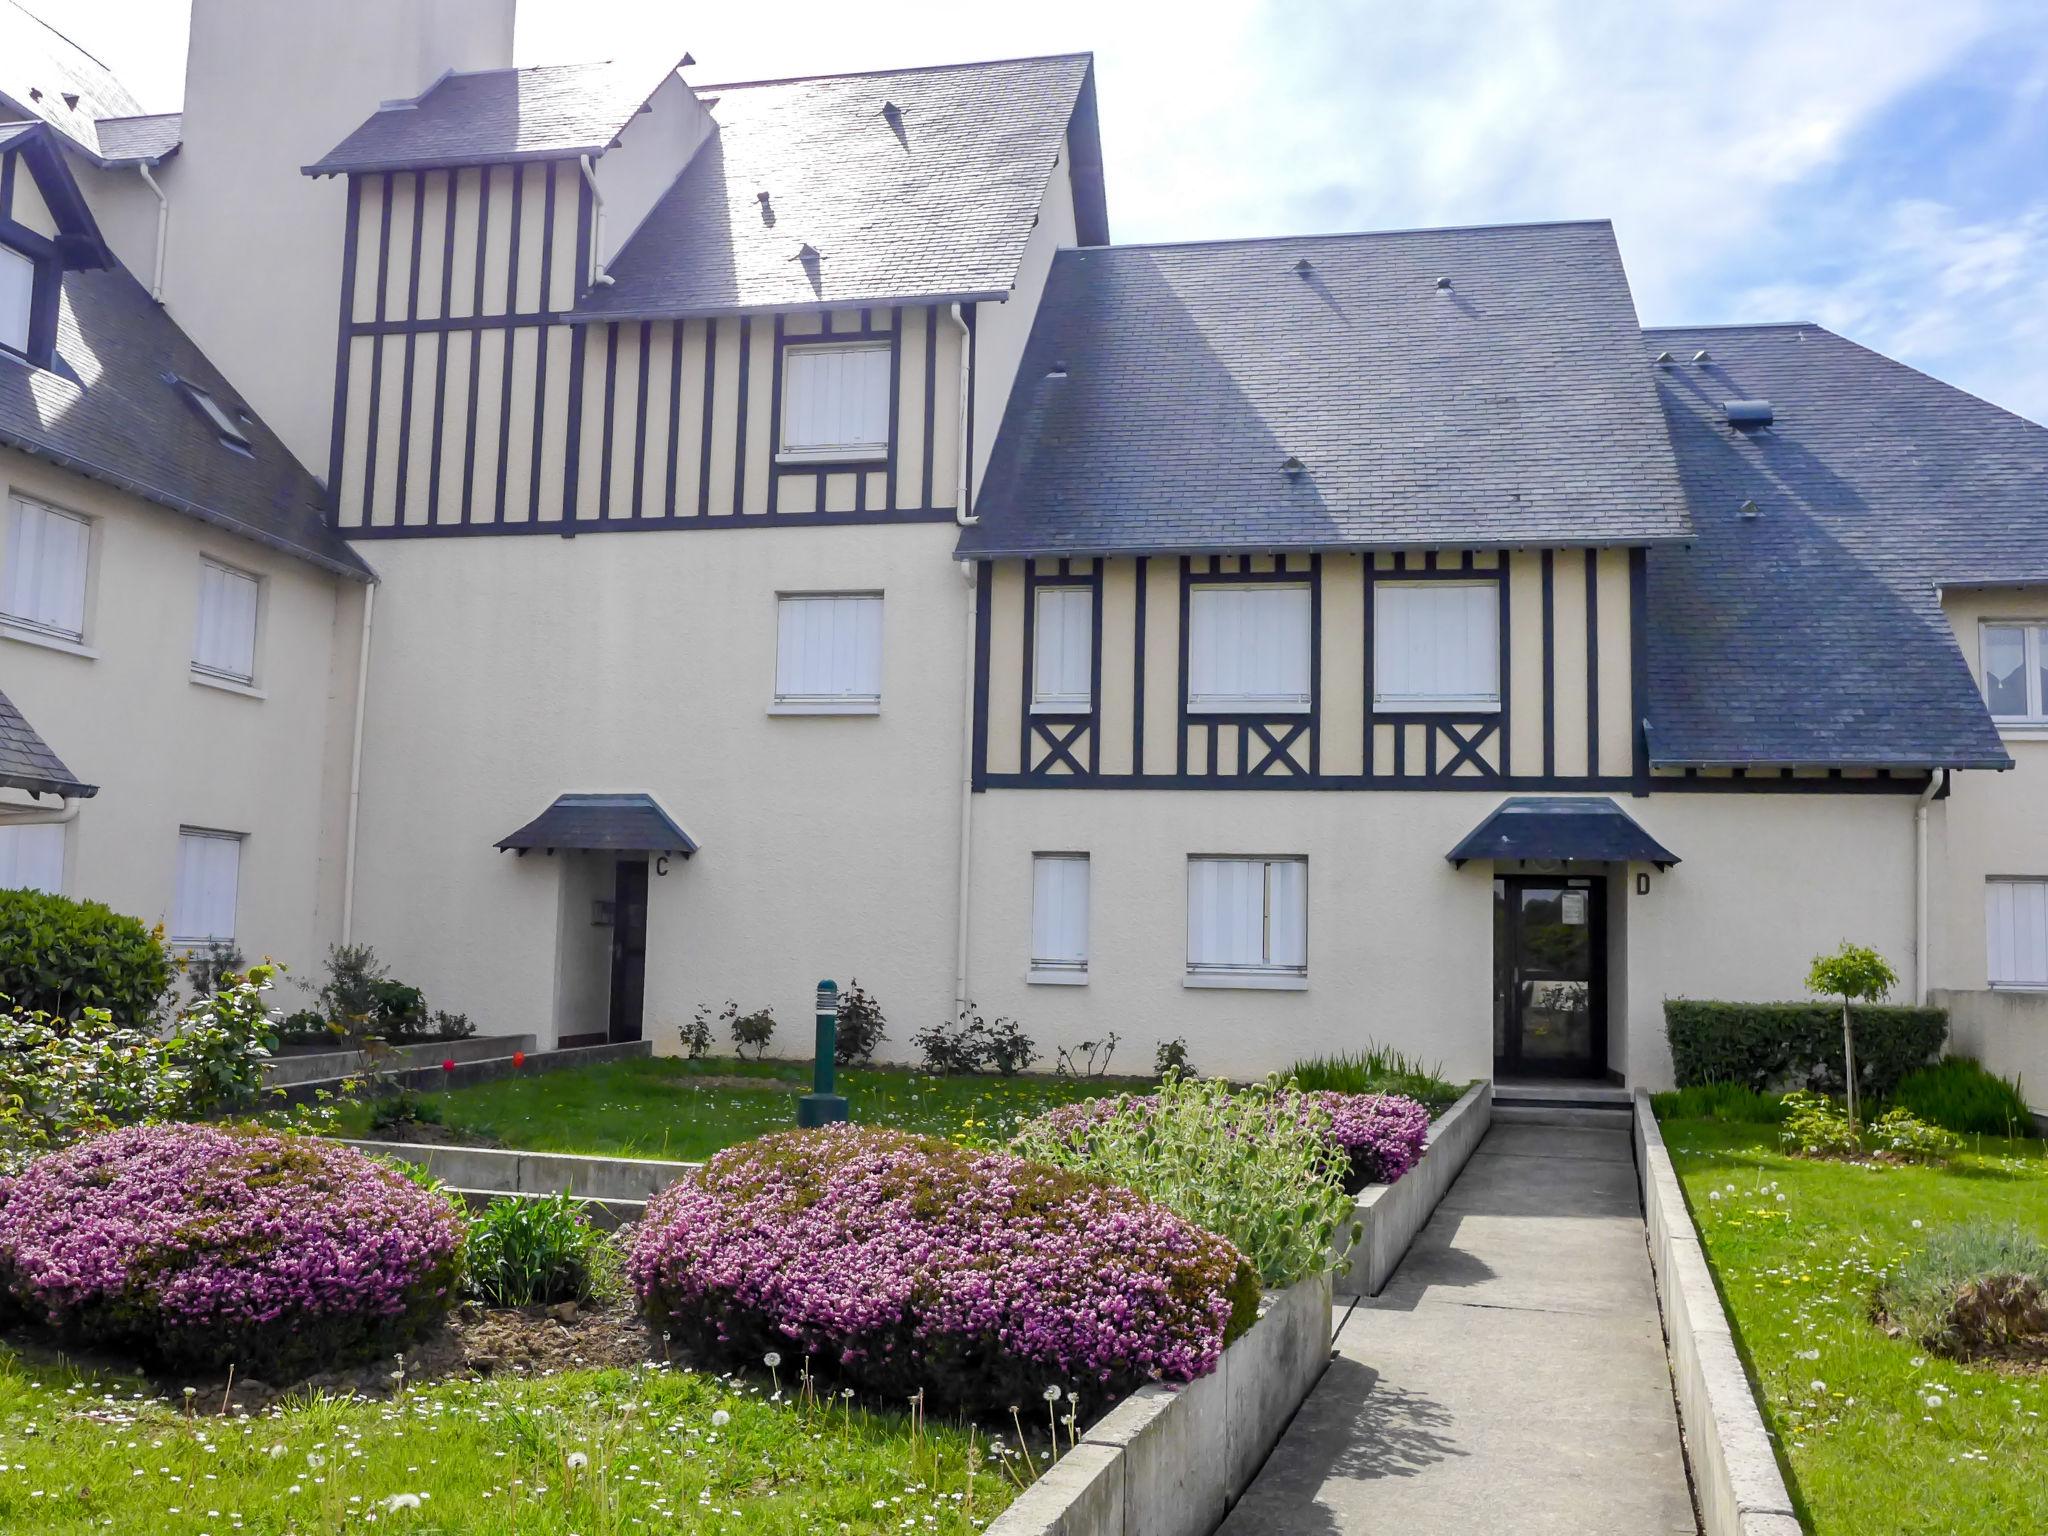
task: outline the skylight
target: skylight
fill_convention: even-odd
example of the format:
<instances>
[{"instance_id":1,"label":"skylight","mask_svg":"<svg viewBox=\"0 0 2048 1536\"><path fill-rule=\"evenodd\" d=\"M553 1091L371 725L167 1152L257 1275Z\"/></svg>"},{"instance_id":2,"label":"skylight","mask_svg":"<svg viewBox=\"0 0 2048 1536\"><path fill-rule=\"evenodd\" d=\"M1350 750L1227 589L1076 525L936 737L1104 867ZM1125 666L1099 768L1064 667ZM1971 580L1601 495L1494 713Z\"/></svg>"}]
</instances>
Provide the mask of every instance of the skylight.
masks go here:
<instances>
[{"instance_id":1,"label":"skylight","mask_svg":"<svg viewBox=\"0 0 2048 1536\"><path fill-rule=\"evenodd\" d=\"M171 381L214 429L224 445L246 453L251 452L251 443L243 424L248 419L246 413L239 410L231 412L220 404L205 388L185 379L172 377Z\"/></svg>"}]
</instances>

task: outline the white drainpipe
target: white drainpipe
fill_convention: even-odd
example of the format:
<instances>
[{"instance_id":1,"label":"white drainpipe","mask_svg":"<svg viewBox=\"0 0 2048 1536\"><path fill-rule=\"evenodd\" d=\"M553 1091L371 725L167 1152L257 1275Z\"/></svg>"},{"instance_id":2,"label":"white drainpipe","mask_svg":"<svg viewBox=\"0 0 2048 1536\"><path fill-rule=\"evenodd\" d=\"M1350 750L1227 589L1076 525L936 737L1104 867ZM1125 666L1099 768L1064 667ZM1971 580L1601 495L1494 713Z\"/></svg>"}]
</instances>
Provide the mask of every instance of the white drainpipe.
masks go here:
<instances>
[{"instance_id":1,"label":"white drainpipe","mask_svg":"<svg viewBox=\"0 0 2048 1536\"><path fill-rule=\"evenodd\" d=\"M158 210L153 275L150 292L153 301L162 303L166 254L168 219L168 197L152 175L150 166L146 163L137 165L138 174L155 196L159 206Z\"/></svg>"},{"instance_id":2,"label":"white drainpipe","mask_svg":"<svg viewBox=\"0 0 2048 1536\"><path fill-rule=\"evenodd\" d=\"M972 829L975 671L976 662L977 572L973 561L961 561L960 566L967 590L963 655L965 659L962 696L962 739L958 839L955 1013L956 1018L968 1002Z\"/></svg>"},{"instance_id":3,"label":"white drainpipe","mask_svg":"<svg viewBox=\"0 0 2048 1536\"><path fill-rule=\"evenodd\" d=\"M970 408L971 374L971 333L958 302L949 306L948 316L958 329L960 340L958 379L958 411L956 420L958 436L956 488L956 522L963 527L975 526L979 519L969 514L968 492L970 471L967 425Z\"/></svg>"},{"instance_id":4,"label":"white drainpipe","mask_svg":"<svg viewBox=\"0 0 2048 1536\"><path fill-rule=\"evenodd\" d=\"M582 175L592 194L594 208L592 242L588 257L588 281L591 286L611 286L615 281L604 269L600 254L604 248L605 209L603 197L594 173L594 163L591 155L583 154L578 157Z\"/></svg>"},{"instance_id":5,"label":"white drainpipe","mask_svg":"<svg viewBox=\"0 0 2048 1536\"><path fill-rule=\"evenodd\" d=\"M1928 977L1929 916L1930 900L1928 819L1932 802L1946 781L1945 770L1933 770L1930 775L1930 783L1917 799L1915 812L1916 863L1915 917L1916 923L1915 954L1915 1003L1925 1006L1929 990Z\"/></svg>"},{"instance_id":6,"label":"white drainpipe","mask_svg":"<svg viewBox=\"0 0 2048 1536\"><path fill-rule=\"evenodd\" d=\"M352 942L362 756L376 583L366 587L359 651L358 674L352 733L350 776L345 851L343 905L340 943L345 946Z\"/></svg>"},{"instance_id":7,"label":"white drainpipe","mask_svg":"<svg viewBox=\"0 0 2048 1536\"><path fill-rule=\"evenodd\" d=\"M67 824L77 818L83 802L76 798L59 796L57 805L48 808L37 805L0 804L0 826L47 825Z\"/></svg>"}]
</instances>

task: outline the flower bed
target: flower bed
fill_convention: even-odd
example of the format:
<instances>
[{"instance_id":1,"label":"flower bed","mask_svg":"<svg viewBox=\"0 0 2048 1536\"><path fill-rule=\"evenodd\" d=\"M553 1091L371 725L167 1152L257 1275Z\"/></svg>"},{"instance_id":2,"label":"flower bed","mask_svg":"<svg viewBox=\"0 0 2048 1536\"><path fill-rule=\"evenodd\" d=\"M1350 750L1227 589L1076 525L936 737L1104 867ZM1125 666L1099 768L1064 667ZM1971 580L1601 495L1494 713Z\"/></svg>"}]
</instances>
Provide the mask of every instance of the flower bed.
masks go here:
<instances>
[{"instance_id":1,"label":"flower bed","mask_svg":"<svg viewBox=\"0 0 2048 1536\"><path fill-rule=\"evenodd\" d=\"M1079 1383L1102 1405L1147 1380L1188 1381L1212 1371L1225 1343L1250 1324L1257 1307L1257 1280L1234 1247L1138 1195L1009 1155L903 1133L842 1126L770 1136L730 1149L652 1200L635 1238L627 1272L649 1315L691 1348L748 1365L786 1349L857 1386L898 1398L922 1391L933 1408L986 1413L1036 1399L1046 1384Z\"/></svg>"},{"instance_id":2,"label":"flower bed","mask_svg":"<svg viewBox=\"0 0 2048 1536\"><path fill-rule=\"evenodd\" d=\"M244 1373L287 1372L401 1344L447 1309L456 1279L462 1227L448 1202L356 1152L306 1137L204 1125L165 1125L120 1129L38 1159L8 1188L0 1213L0 1288L31 1316L60 1330L73 1342L124 1349L174 1369L238 1365Z\"/></svg>"}]
</instances>

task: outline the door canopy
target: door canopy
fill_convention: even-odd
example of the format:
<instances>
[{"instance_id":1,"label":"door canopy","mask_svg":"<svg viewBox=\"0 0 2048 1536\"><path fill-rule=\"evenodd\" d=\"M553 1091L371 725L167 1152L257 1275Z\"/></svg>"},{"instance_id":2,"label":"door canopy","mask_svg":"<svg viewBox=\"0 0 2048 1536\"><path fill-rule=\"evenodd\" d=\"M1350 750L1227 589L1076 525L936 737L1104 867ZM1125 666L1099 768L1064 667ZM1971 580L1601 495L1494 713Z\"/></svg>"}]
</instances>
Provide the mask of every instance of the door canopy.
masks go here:
<instances>
[{"instance_id":1,"label":"door canopy","mask_svg":"<svg viewBox=\"0 0 2048 1536\"><path fill-rule=\"evenodd\" d=\"M1455 868L1473 860L1653 863L1662 871L1679 862L1678 856L1663 847L1617 804L1605 797L1510 797L1446 855Z\"/></svg>"},{"instance_id":2,"label":"door canopy","mask_svg":"<svg viewBox=\"0 0 2048 1536\"><path fill-rule=\"evenodd\" d=\"M496 848L524 854L532 849L632 853L669 853L689 857L699 846L649 794L639 793L561 795L540 815L496 843Z\"/></svg>"}]
</instances>

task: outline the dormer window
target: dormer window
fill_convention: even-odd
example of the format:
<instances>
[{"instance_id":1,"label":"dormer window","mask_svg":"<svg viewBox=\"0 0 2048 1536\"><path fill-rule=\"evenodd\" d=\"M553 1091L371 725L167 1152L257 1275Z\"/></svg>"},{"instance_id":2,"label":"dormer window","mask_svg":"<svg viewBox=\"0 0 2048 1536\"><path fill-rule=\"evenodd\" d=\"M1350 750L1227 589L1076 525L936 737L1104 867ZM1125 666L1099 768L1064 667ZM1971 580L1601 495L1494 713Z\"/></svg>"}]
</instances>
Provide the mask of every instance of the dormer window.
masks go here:
<instances>
[{"instance_id":1,"label":"dormer window","mask_svg":"<svg viewBox=\"0 0 2048 1536\"><path fill-rule=\"evenodd\" d=\"M24 355L28 352L34 299L37 264L30 257L8 246L0 245L0 347Z\"/></svg>"},{"instance_id":2,"label":"dormer window","mask_svg":"<svg viewBox=\"0 0 2048 1536\"><path fill-rule=\"evenodd\" d=\"M784 462L826 462L879 459L888 454L891 354L888 343L864 343L791 346L785 349L781 430L777 456Z\"/></svg>"},{"instance_id":3,"label":"dormer window","mask_svg":"<svg viewBox=\"0 0 2048 1536\"><path fill-rule=\"evenodd\" d=\"M191 381L173 376L167 376L187 401L212 427L224 445L245 454L252 453L251 443L243 424L248 419L246 413L238 410L231 413L206 389Z\"/></svg>"}]
</instances>

